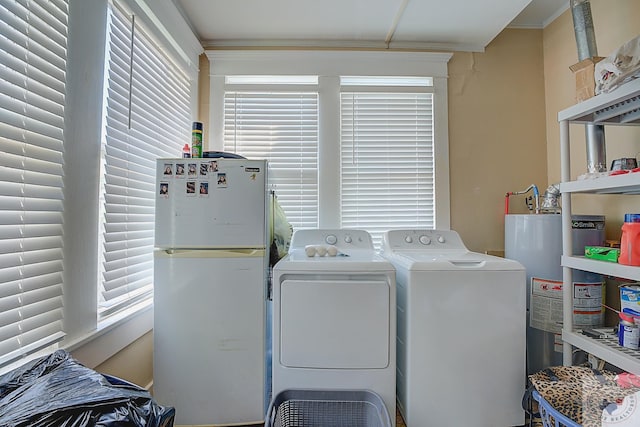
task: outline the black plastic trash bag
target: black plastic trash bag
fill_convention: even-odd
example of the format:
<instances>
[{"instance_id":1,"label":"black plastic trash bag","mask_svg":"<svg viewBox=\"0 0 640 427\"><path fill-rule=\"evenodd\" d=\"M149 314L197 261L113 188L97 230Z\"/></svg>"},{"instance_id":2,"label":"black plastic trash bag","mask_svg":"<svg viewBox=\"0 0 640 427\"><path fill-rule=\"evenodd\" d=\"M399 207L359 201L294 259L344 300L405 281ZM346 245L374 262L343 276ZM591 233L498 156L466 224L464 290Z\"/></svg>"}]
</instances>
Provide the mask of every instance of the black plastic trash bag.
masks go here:
<instances>
[{"instance_id":1,"label":"black plastic trash bag","mask_svg":"<svg viewBox=\"0 0 640 427\"><path fill-rule=\"evenodd\" d=\"M122 380L104 375L83 366L62 349L49 355L35 360L5 374L0 377L0 426L76 427L87 426L122 427L126 426L167 427L173 426L175 409L158 405L147 390Z\"/></svg>"}]
</instances>

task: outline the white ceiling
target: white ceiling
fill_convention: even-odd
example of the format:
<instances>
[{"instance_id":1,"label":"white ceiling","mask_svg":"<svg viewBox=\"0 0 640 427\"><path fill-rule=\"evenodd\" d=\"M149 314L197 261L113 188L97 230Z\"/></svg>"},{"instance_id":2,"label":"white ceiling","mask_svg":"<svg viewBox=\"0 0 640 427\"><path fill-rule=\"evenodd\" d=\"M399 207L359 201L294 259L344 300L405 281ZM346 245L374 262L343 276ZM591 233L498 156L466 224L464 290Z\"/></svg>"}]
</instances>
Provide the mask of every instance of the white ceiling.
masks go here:
<instances>
[{"instance_id":1,"label":"white ceiling","mask_svg":"<svg viewBox=\"0 0 640 427\"><path fill-rule=\"evenodd\" d=\"M284 46L309 47L410 48L476 51L483 51L493 38L507 26L519 28L542 28L569 7L568 0L324 0L173 0L189 22L204 47Z\"/></svg>"}]
</instances>

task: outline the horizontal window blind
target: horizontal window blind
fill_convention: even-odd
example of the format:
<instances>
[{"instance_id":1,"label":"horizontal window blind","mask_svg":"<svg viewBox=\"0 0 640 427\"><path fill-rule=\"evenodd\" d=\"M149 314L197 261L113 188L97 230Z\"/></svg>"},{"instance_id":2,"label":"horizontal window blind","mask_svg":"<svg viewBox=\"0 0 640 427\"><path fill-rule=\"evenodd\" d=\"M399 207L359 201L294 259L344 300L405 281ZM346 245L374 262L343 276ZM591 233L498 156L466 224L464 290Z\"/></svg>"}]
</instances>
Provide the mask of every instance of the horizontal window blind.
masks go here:
<instances>
[{"instance_id":1,"label":"horizontal window blind","mask_svg":"<svg viewBox=\"0 0 640 427\"><path fill-rule=\"evenodd\" d=\"M433 95L429 93L342 92L341 97L341 226L345 228L362 228L370 232L375 244L379 247L383 232L391 228L410 228L415 227L434 228L434 162L433 139Z\"/></svg>"},{"instance_id":2,"label":"horizontal window blind","mask_svg":"<svg viewBox=\"0 0 640 427\"><path fill-rule=\"evenodd\" d=\"M0 169L0 367L56 343L64 336L62 328L63 220L63 141L67 44L68 4L66 0L21 0L0 2Z\"/></svg>"},{"instance_id":3,"label":"horizontal window blind","mask_svg":"<svg viewBox=\"0 0 640 427\"><path fill-rule=\"evenodd\" d=\"M102 237L99 303L98 312L101 319L123 311L152 296L153 284L153 267L155 180L155 160L159 157L178 157L185 142L189 138L191 121L190 104L190 80L154 43L133 18L114 5L110 5L107 57L106 107L102 165L103 173L103 214L101 219Z\"/></svg>"},{"instance_id":4,"label":"horizontal window blind","mask_svg":"<svg viewBox=\"0 0 640 427\"><path fill-rule=\"evenodd\" d=\"M294 229L303 228L316 228L318 224L318 96L317 92L246 92L230 91L225 93L224 102L224 149L254 159L267 159L269 163L269 184L276 193L278 200Z\"/></svg>"}]
</instances>

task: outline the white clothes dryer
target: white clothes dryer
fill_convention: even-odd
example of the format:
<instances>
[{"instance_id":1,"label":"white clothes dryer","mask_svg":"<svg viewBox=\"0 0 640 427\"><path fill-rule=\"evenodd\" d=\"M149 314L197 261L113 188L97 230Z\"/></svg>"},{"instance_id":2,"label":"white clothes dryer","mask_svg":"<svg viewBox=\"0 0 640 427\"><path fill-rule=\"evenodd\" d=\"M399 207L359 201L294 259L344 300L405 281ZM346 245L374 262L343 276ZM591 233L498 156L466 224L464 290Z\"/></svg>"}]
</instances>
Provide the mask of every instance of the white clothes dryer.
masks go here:
<instances>
[{"instance_id":1,"label":"white clothes dryer","mask_svg":"<svg viewBox=\"0 0 640 427\"><path fill-rule=\"evenodd\" d=\"M515 261L469 251L454 230L393 230L385 232L382 253L396 268L397 292L397 394L399 409L408 427L446 426L502 427L524 425L525 419L521 403L526 384L525 360L526 326L526 275L524 267Z\"/></svg>"},{"instance_id":2,"label":"white clothes dryer","mask_svg":"<svg viewBox=\"0 0 640 427\"><path fill-rule=\"evenodd\" d=\"M370 390L381 396L395 426L396 324L396 311L395 270L390 263L375 252L370 235L364 230L330 229L297 230L293 235L289 252L273 269L273 357L272 378L273 396L286 389L347 389Z\"/></svg>"}]
</instances>

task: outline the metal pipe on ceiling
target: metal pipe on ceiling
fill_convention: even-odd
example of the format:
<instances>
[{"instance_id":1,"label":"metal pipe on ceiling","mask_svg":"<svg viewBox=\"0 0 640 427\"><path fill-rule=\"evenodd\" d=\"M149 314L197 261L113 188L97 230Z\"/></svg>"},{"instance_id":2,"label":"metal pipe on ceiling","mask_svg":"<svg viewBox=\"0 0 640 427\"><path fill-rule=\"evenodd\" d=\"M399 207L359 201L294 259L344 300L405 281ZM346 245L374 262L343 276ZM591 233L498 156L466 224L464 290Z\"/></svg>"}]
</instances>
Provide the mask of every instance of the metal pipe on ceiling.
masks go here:
<instances>
[{"instance_id":1,"label":"metal pipe on ceiling","mask_svg":"<svg viewBox=\"0 0 640 427\"><path fill-rule=\"evenodd\" d=\"M385 44L388 49L393 36L397 28L399 22L405 10L409 0L403 0L398 9L394 17L388 32L385 38Z\"/></svg>"}]
</instances>

